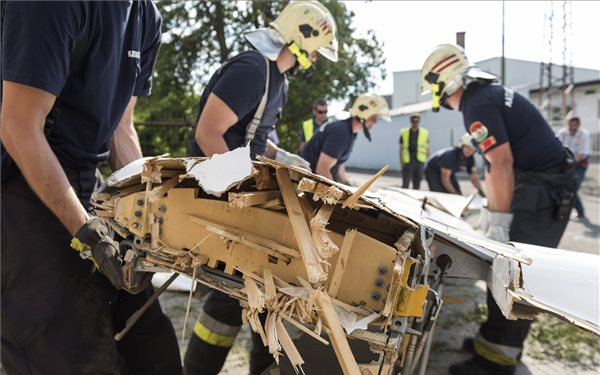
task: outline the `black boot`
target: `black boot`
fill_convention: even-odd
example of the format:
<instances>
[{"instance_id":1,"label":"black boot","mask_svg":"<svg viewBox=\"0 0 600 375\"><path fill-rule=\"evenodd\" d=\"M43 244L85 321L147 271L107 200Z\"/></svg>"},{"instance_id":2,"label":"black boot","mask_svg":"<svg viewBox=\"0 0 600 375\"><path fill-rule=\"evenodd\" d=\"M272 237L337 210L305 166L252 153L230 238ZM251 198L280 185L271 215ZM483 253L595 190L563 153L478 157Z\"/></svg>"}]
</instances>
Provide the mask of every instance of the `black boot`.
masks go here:
<instances>
[{"instance_id":1,"label":"black boot","mask_svg":"<svg viewBox=\"0 0 600 375\"><path fill-rule=\"evenodd\" d=\"M468 337L463 340L462 346L462 350L468 353L475 354L474 347L474 338L470 337ZM517 359L520 363L522 355L522 351L517 355Z\"/></svg>"},{"instance_id":2,"label":"black boot","mask_svg":"<svg viewBox=\"0 0 600 375\"><path fill-rule=\"evenodd\" d=\"M478 356L474 356L470 359L450 366L449 370L449 374L454 375L513 375L516 370L516 366L502 366L484 359Z\"/></svg>"}]
</instances>

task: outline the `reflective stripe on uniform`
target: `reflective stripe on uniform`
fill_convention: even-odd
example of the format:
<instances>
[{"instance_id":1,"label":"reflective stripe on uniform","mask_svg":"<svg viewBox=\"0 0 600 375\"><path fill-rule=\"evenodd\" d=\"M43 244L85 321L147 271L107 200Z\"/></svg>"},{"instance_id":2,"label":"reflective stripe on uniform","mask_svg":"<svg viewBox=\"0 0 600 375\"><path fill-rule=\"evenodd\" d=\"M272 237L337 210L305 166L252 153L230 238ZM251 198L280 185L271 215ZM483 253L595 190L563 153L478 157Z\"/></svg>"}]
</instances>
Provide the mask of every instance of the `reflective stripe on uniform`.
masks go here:
<instances>
[{"instance_id":1,"label":"reflective stripe on uniform","mask_svg":"<svg viewBox=\"0 0 600 375\"><path fill-rule=\"evenodd\" d=\"M304 121L303 123L304 141L307 142L312 138L314 132L314 128L313 119L311 118L309 119Z\"/></svg>"},{"instance_id":2,"label":"reflective stripe on uniform","mask_svg":"<svg viewBox=\"0 0 600 375\"><path fill-rule=\"evenodd\" d=\"M209 315L202 311L200 316L196 322L194 328L194 332L199 339L211 345L223 347L232 347L236 337L241 327L239 326L233 326L220 322Z\"/></svg>"},{"instance_id":3,"label":"reflective stripe on uniform","mask_svg":"<svg viewBox=\"0 0 600 375\"><path fill-rule=\"evenodd\" d=\"M479 334L478 334L474 341L474 350L477 355L491 362L504 366L516 366L518 361L518 356L522 349L520 348L497 344L491 342L487 340Z\"/></svg>"},{"instance_id":4,"label":"reflective stripe on uniform","mask_svg":"<svg viewBox=\"0 0 600 375\"><path fill-rule=\"evenodd\" d=\"M428 139L429 131L423 128L419 128L419 133L417 139L417 160L422 163L426 162L428 153ZM409 141L410 128L401 128L402 154L402 159L404 163L410 163L410 158L409 147L410 139Z\"/></svg>"}]
</instances>

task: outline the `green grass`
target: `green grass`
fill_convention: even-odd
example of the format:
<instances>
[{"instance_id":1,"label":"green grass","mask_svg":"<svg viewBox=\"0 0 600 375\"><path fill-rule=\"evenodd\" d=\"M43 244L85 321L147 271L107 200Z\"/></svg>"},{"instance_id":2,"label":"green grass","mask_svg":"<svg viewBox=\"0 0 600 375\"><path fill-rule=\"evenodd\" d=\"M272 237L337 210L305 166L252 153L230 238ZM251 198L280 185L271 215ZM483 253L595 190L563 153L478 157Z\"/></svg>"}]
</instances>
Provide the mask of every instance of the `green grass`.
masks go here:
<instances>
[{"instance_id":1,"label":"green grass","mask_svg":"<svg viewBox=\"0 0 600 375\"><path fill-rule=\"evenodd\" d=\"M555 359L564 360L575 363L590 365L599 363L600 359L600 339L594 335L552 316L541 313L532 325L529 335L527 339L528 349L527 354L538 359Z\"/></svg>"}]
</instances>

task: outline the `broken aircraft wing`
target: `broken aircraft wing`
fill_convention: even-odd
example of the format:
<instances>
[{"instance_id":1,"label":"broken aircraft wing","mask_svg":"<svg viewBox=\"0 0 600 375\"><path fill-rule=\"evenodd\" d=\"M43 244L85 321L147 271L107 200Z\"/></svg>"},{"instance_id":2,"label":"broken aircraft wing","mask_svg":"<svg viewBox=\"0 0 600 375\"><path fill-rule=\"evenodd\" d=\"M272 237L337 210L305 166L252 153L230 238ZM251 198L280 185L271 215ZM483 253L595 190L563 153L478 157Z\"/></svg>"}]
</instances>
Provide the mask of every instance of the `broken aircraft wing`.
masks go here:
<instances>
[{"instance_id":1,"label":"broken aircraft wing","mask_svg":"<svg viewBox=\"0 0 600 375\"><path fill-rule=\"evenodd\" d=\"M95 196L96 211L123 237L125 284L132 290L144 272L178 272L238 299L243 308L243 317L260 336L276 359L283 351L295 367L305 363L282 323L290 324L322 344L332 344L344 374L392 374L395 362L400 360L407 374L424 372L431 338L429 334L442 305L441 292L444 277L467 277L487 280L497 302L507 318L530 317L536 312L546 311L600 335L598 317L598 255L572 257L571 253L519 244L502 244L486 238L461 219L413 197L391 190L373 194L366 190L385 169L356 190L303 170L267 159L251 162L246 147L211 158L148 158L135 162L114 174ZM374 356L368 363L357 363L347 336L369 343ZM257 314L264 311L268 314L266 324L261 324Z\"/></svg>"}]
</instances>

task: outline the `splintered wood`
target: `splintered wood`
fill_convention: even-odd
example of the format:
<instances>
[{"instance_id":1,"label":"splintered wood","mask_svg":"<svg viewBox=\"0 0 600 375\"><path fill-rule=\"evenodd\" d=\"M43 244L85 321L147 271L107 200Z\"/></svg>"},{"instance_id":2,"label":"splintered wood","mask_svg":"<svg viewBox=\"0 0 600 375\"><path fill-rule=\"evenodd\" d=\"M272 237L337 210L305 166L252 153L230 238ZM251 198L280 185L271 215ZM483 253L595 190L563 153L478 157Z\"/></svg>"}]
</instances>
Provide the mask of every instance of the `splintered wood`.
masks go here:
<instances>
[{"instance_id":1,"label":"splintered wood","mask_svg":"<svg viewBox=\"0 0 600 375\"><path fill-rule=\"evenodd\" d=\"M95 206L99 216L104 217L117 232L130 240L133 248L127 252L127 270L129 274L139 269L150 272L173 271L189 276L240 301L243 321L249 323L277 362L284 353L299 374L305 362L287 330L290 326L313 338L318 345L332 345L344 375L374 374L391 375L394 363L385 363L386 358L398 357L382 355L399 349L397 341L389 340L389 330L400 292L406 282L405 260L409 258L416 227L389 214L362 210L376 208L368 201L358 202L362 195L387 168L381 170L352 194L348 189L305 171L263 158L253 164L252 176L229 186L222 198L206 197L184 167L189 160L155 158L144 164L138 175L110 190L97 192ZM348 344L347 335L369 343L373 351L382 354L379 362L358 365ZM362 322L378 318L378 332L363 330ZM205 159L193 159L195 166ZM266 319L259 318L260 313L266 313Z\"/></svg>"},{"instance_id":2,"label":"splintered wood","mask_svg":"<svg viewBox=\"0 0 600 375\"><path fill-rule=\"evenodd\" d=\"M294 233L299 248L305 265L309 280L313 283L324 282L327 278L327 274L322 268L317 255L317 250L312 240L310 230L307 224L295 190L290 179L287 169L281 168L276 169L276 176L286 208Z\"/></svg>"}]
</instances>

